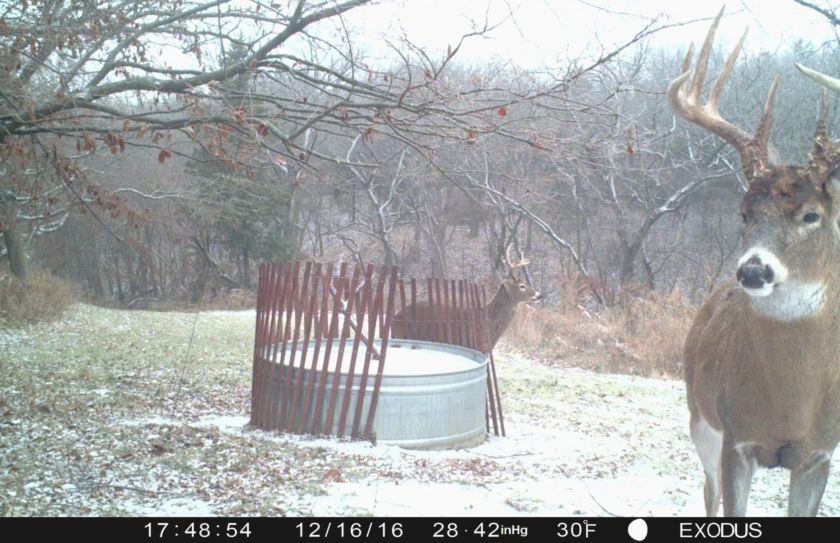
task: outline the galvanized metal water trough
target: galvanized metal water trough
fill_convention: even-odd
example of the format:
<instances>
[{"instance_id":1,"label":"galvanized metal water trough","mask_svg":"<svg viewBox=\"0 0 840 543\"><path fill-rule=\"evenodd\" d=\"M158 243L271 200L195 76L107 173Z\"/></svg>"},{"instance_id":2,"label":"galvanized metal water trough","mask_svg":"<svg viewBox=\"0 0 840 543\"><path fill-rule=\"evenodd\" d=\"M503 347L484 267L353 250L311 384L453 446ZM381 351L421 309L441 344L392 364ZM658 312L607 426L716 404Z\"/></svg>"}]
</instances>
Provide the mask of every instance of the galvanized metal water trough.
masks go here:
<instances>
[{"instance_id":1,"label":"galvanized metal water trough","mask_svg":"<svg viewBox=\"0 0 840 543\"><path fill-rule=\"evenodd\" d=\"M433 448L467 446L481 442L491 429L497 434L504 433L501 407L491 357L482 350L486 343L483 296L478 286L464 281L428 280L425 293L418 293L417 281L401 281L395 268L383 268L377 275L373 266L355 266L351 275L348 265L335 266L307 263L261 265L252 382L251 425L263 429L374 440L413 448ZM437 309L431 322L414 322L406 306L407 299L413 305L422 301ZM416 339L391 339L394 316L400 320L400 334Z\"/></svg>"},{"instance_id":2,"label":"galvanized metal water trough","mask_svg":"<svg viewBox=\"0 0 840 543\"><path fill-rule=\"evenodd\" d=\"M486 429L485 419L487 358L484 354L457 346L414 340L391 340L388 352L388 363L383 372L370 437L379 442L413 448L436 448L473 445L484 440ZM325 389L330 391L336 383L338 390L333 407L327 401L317 410L313 404L305 406L304 394L299 396L295 411L298 418L305 418L304 426L308 428L320 427L326 435L358 434L361 421L366 421L371 410L374 380L369 380L363 385L359 366L350 374L346 355L341 372L332 371L326 374ZM303 381L314 380L316 390L323 376L316 370L304 369ZM314 347L309 348L308 359L313 361ZM362 385L367 388L360 394ZM291 408L285 415L290 416Z\"/></svg>"}]
</instances>

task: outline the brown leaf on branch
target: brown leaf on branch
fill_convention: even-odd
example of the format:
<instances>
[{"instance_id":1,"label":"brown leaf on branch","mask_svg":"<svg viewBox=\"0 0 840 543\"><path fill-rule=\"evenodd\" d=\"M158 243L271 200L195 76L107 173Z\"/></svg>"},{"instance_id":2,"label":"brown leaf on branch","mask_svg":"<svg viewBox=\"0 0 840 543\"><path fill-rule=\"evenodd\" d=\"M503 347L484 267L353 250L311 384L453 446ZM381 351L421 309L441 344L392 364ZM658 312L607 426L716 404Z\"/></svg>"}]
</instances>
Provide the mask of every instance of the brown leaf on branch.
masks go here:
<instances>
[{"instance_id":1,"label":"brown leaf on branch","mask_svg":"<svg viewBox=\"0 0 840 543\"><path fill-rule=\"evenodd\" d=\"M223 141L229 138L229 137L233 132L233 128L227 125L222 125L218 127L218 134L220 141Z\"/></svg>"},{"instance_id":2,"label":"brown leaf on branch","mask_svg":"<svg viewBox=\"0 0 840 543\"><path fill-rule=\"evenodd\" d=\"M168 149L163 149L159 154L158 159L159 163L164 164L172 155L171 151L167 150Z\"/></svg>"},{"instance_id":3,"label":"brown leaf on branch","mask_svg":"<svg viewBox=\"0 0 840 543\"><path fill-rule=\"evenodd\" d=\"M92 152L96 151L96 142L95 137L91 134L85 133L83 137L84 143L83 150L88 152Z\"/></svg>"},{"instance_id":4,"label":"brown leaf on branch","mask_svg":"<svg viewBox=\"0 0 840 543\"><path fill-rule=\"evenodd\" d=\"M115 155L125 150L125 144L123 138L119 137L109 131L104 138L106 144L109 148L110 152Z\"/></svg>"}]
</instances>

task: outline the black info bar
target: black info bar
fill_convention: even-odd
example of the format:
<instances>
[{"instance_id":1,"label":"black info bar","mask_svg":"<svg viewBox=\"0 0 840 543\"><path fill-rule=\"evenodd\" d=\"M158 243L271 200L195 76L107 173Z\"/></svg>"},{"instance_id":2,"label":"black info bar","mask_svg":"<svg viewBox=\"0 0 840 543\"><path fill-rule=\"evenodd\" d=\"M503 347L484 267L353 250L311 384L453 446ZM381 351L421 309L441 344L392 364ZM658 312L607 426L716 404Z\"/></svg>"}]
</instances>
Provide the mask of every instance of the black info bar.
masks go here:
<instances>
[{"instance_id":1,"label":"black info bar","mask_svg":"<svg viewBox=\"0 0 840 543\"><path fill-rule=\"evenodd\" d=\"M150 517L142 518L0 518L3 540L18 541L47 537L51 540L115 541L119 543L142 542L242 541L247 542L409 542L549 542L553 541L610 542L748 541L770 542L795 540L820 541L834 540L840 532L840 518L798 519L766 518L728 519L685 518L553 517L295 517L268 518L229 517Z\"/></svg>"}]
</instances>

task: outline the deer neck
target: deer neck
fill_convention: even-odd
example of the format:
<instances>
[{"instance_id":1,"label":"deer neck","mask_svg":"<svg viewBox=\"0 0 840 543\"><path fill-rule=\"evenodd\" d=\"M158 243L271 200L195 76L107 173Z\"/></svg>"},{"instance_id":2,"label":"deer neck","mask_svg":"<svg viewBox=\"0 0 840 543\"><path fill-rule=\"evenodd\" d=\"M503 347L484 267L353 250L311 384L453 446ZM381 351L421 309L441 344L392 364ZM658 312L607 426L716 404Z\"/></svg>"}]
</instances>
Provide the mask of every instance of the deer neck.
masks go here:
<instances>
[{"instance_id":1,"label":"deer neck","mask_svg":"<svg viewBox=\"0 0 840 543\"><path fill-rule=\"evenodd\" d=\"M812 375L835 376L840 372L840 308L840 284L837 279L833 278L824 283L792 283L769 296L762 298L755 298L744 295L747 308L746 326L752 338L752 348L761 353L758 359L764 367L764 373L793 383L801 381L809 385Z\"/></svg>"},{"instance_id":2,"label":"deer neck","mask_svg":"<svg viewBox=\"0 0 840 543\"><path fill-rule=\"evenodd\" d=\"M490 328L490 348L492 348L498 340L501 335L510 323L515 313L517 303L511 298L504 287L500 286L493 297L487 305L487 311Z\"/></svg>"},{"instance_id":3,"label":"deer neck","mask_svg":"<svg viewBox=\"0 0 840 543\"><path fill-rule=\"evenodd\" d=\"M830 311L832 307L826 307L832 294L836 294L836 288L832 289L824 282L819 281L809 282L791 281L778 286L772 294L762 297L748 297L750 306L753 311L767 319L783 323L815 319L819 320L825 312ZM836 299L834 304L829 304L836 308Z\"/></svg>"}]
</instances>

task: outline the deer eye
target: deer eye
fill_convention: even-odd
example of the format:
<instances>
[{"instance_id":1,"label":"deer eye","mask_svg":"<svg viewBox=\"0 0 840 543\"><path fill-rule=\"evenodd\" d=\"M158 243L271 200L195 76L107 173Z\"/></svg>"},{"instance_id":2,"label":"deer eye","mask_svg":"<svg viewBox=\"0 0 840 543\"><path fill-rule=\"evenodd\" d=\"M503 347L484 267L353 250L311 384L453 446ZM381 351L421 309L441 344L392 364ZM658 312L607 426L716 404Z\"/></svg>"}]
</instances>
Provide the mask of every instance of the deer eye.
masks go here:
<instances>
[{"instance_id":1,"label":"deer eye","mask_svg":"<svg viewBox=\"0 0 840 543\"><path fill-rule=\"evenodd\" d=\"M526 290L527 286L523 283L520 283L519 285L519 289L523 291Z\"/></svg>"},{"instance_id":2,"label":"deer eye","mask_svg":"<svg viewBox=\"0 0 840 543\"><path fill-rule=\"evenodd\" d=\"M813 223L817 222L820 218L820 214L813 212L809 212L804 215L802 219L805 223Z\"/></svg>"}]
</instances>

